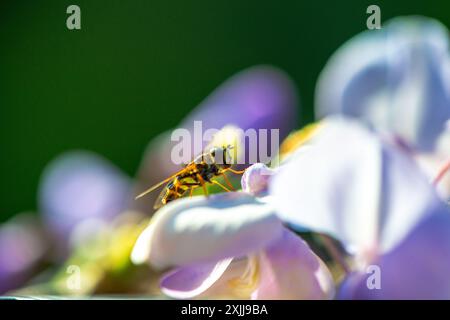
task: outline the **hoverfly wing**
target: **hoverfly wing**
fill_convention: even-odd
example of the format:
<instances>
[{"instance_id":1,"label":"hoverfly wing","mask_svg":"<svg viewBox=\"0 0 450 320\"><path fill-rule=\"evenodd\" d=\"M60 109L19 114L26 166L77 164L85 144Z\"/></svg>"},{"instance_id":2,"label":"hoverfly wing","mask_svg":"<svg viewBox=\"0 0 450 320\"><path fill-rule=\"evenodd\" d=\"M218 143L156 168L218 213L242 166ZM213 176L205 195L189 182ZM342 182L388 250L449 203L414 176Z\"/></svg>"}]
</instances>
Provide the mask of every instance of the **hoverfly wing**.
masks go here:
<instances>
[{"instance_id":1,"label":"hoverfly wing","mask_svg":"<svg viewBox=\"0 0 450 320\"><path fill-rule=\"evenodd\" d=\"M163 181L162 181L159 183L144 191L135 197L135 199L138 199L150 193L169 181L171 179L167 179Z\"/></svg>"},{"instance_id":2,"label":"hoverfly wing","mask_svg":"<svg viewBox=\"0 0 450 320\"><path fill-rule=\"evenodd\" d=\"M171 176L160 182L154 185L148 189L144 191L135 197L135 199L138 199L150 193L168 182L173 179L178 175L186 171L189 166L186 167Z\"/></svg>"}]
</instances>

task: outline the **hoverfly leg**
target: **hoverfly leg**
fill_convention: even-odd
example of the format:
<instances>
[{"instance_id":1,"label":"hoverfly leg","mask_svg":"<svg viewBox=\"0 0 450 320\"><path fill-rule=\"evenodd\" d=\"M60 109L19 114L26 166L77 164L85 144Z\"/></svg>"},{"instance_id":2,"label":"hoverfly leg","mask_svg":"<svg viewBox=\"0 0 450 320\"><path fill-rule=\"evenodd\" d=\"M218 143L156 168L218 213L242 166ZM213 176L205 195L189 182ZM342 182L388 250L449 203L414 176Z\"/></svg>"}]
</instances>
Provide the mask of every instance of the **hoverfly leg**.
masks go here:
<instances>
[{"instance_id":1,"label":"hoverfly leg","mask_svg":"<svg viewBox=\"0 0 450 320\"><path fill-rule=\"evenodd\" d=\"M199 181L199 182L203 189L205 195L208 197L208 192L206 186L206 184L204 180L200 174L197 174L197 178Z\"/></svg>"},{"instance_id":2,"label":"hoverfly leg","mask_svg":"<svg viewBox=\"0 0 450 320\"><path fill-rule=\"evenodd\" d=\"M206 196L207 198L209 195L205 184L203 182L202 186L204 193Z\"/></svg>"},{"instance_id":3,"label":"hoverfly leg","mask_svg":"<svg viewBox=\"0 0 450 320\"><path fill-rule=\"evenodd\" d=\"M245 168L244 170L237 171L239 170L234 170L230 168L227 170L235 174L242 174L245 172Z\"/></svg>"},{"instance_id":4,"label":"hoverfly leg","mask_svg":"<svg viewBox=\"0 0 450 320\"><path fill-rule=\"evenodd\" d=\"M228 192L231 192L231 190L230 190L223 185L217 181L215 180L210 181L214 184L218 185L219 186L223 189Z\"/></svg>"},{"instance_id":5,"label":"hoverfly leg","mask_svg":"<svg viewBox=\"0 0 450 320\"><path fill-rule=\"evenodd\" d=\"M223 176L225 181L230 188L231 190L235 191L235 189L229 180L225 173L222 173L222 177Z\"/></svg>"}]
</instances>

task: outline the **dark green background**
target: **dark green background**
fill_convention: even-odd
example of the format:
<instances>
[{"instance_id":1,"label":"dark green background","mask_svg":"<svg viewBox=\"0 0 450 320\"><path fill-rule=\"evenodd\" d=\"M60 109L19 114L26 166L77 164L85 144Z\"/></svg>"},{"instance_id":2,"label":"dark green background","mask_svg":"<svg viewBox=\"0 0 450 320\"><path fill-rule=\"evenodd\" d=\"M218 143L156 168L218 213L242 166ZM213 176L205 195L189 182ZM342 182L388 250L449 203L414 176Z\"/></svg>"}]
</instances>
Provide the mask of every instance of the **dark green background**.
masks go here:
<instances>
[{"instance_id":1,"label":"dark green background","mask_svg":"<svg viewBox=\"0 0 450 320\"><path fill-rule=\"evenodd\" d=\"M2 1L0 8L0 221L23 210L35 210L37 185L43 168L54 157L63 151L75 148L90 149L106 156L131 175L135 172L145 145L154 135L173 126L227 77L248 66L264 63L273 64L287 71L296 81L302 100L301 119L303 123L312 119L313 91L318 74L332 52L353 35L366 28L366 9L369 4L379 4L383 21L396 15L419 14L435 17L450 27L450 1L300 1L163 1L159 0L121 1L78 0L64 1ZM82 31L69 31L66 27L66 7L71 4L80 5L82 15Z\"/></svg>"}]
</instances>

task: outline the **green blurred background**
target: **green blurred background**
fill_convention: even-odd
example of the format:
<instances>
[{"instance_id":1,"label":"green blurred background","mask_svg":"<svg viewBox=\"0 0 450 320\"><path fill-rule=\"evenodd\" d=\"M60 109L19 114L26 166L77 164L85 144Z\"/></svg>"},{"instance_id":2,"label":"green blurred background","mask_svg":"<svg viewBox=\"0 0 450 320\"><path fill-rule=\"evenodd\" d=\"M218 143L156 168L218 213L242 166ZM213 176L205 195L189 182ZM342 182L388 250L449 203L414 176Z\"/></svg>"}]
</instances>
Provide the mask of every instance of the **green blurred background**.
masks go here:
<instances>
[{"instance_id":1,"label":"green blurred background","mask_svg":"<svg viewBox=\"0 0 450 320\"><path fill-rule=\"evenodd\" d=\"M132 176L137 168L144 148L150 139L161 131L173 127L194 107L225 79L241 69L257 64L272 64L286 70L295 81L301 96L302 107L299 122L305 123L313 119L313 94L317 76L330 55L347 39L366 28L366 7L372 3L381 6L382 22L397 15L418 14L434 17L450 27L450 0L411 1L263 1L173 1L151 0L115 1L85 0L33 1L1 0L0 8L0 222L21 211L36 209L36 193L41 172L49 161L63 151L73 149L89 149L104 155ZM66 27L66 7L75 3L81 7L82 30L69 31Z\"/></svg>"}]
</instances>

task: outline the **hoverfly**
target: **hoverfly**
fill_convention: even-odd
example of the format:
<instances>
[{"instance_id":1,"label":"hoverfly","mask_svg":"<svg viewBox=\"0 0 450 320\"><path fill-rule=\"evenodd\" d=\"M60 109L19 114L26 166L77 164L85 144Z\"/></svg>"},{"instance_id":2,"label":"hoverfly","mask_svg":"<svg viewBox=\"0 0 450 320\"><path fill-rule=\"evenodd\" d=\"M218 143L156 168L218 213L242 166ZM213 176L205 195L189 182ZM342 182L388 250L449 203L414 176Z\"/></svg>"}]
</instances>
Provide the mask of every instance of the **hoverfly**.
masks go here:
<instances>
[{"instance_id":1,"label":"hoverfly","mask_svg":"<svg viewBox=\"0 0 450 320\"><path fill-rule=\"evenodd\" d=\"M154 209L158 209L169 202L182 197L189 191L191 197L195 188L202 187L205 195L208 195L206 184L209 183L215 184L228 192L235 190L225 174L225 172L229 171L236 174L242 174L245 170L239 171L231 169L231 164L229 151L234 147L229 145L222 147L214 147L198 156L181 170L164 180L141 193L135 198L137 199L149 193L166 184L154 204ZM222 176L229 187L229 188L213 179Z\"/></svg>"}]
</instances>

